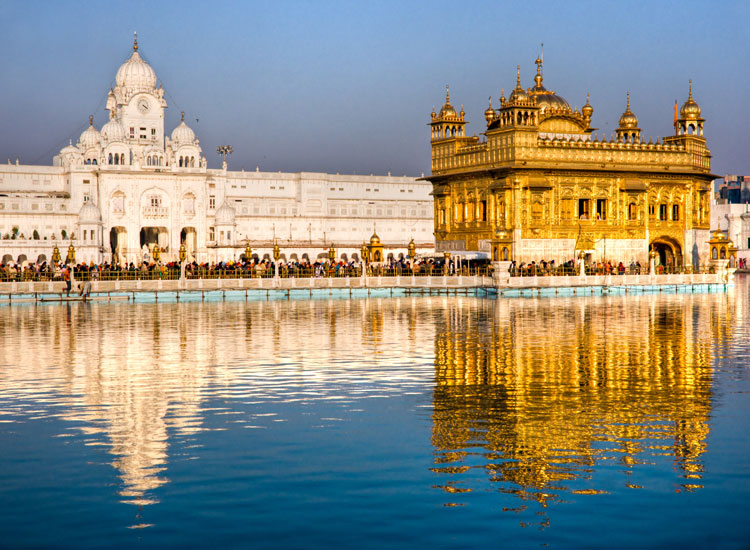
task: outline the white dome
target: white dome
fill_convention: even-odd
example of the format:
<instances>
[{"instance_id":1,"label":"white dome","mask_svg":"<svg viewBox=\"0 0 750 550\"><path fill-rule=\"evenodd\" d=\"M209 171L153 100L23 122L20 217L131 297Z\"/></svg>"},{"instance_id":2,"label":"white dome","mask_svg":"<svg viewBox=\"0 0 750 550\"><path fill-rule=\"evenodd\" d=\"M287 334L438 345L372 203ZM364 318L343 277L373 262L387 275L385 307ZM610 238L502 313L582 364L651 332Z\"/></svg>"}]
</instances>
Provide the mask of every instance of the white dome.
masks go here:
<instances>
[{"instance_id":1,"label":"white dome","mask_svg":"<svg viewBox=\"0 0 750 550\"><path fill-rule=\"evenodd\" d=\"M103 126L101 134L107 142L124 141L126 133L124 128L117 118L113 118Z\"/></svg>"},{"instance_id":2,"label":"white dome","mask_svg":"<svg viewBox=\"0 0 750 550\"><path fill-rule=\"evenodd\" d=\"M101 215L100 211L97 206L90 201L85 202L79 212L79 224L97 224L101 223Z\"/></svg>"},{"instance_id":3,"label":"white dome","mask_svg":"<svg viewBox=\"0 0 750 550\"><path fill-rule=\"evenodd\" d=\"M136 88L147 88L151 89L155 88L157 79L155 72L150 65L141 58L138 51L134 51L131 56L118 70L116 76L116 86Z\"/></svg>"},{"instance_id":4,"label":"white dome","mask_svg":"<svg viewBox=\"0 0 750 550\"><path fill-rule=\"evenodd\" d=\"M234 225L235 221L235 209L232 207L225 201L220 208L216 211L215 216L215 221L216 225Z\"/></svg>"},{"instance_id":5,"label":"white dome","mask_svg":"<svg viewBox=\"0 0 750 550\"><path fill-rule=\"evenodd\" d=\"M69 145L65 146L60 152L60 154L80 154L80 151L76 146L72 145L72 140L70 140Z\"/></svg>"},{"instance_id":6,"label":"white dome","mask_svg":"<svg viewBox=\"0 0 750 550\"><path fill-rule=\"evenodd\" d=\"M96 147L100 145L102 137L100 133L93 125L93 116L90 119L90 125L81 135L79 139L80 146L85 150L92 147Z\"/></svg>"},{"instance_id":7,"label":"white dome","mask_svg":"<svg viewBox=\"0 0 750 550\"><path fill-rule=\"evenodd\" d=\"M195 134L191 128L184 122L184 116L181 122L173 131L171 135L171 140L178 146L186 144L193 144L195 140Z\"/></svg>"}]
</instances>

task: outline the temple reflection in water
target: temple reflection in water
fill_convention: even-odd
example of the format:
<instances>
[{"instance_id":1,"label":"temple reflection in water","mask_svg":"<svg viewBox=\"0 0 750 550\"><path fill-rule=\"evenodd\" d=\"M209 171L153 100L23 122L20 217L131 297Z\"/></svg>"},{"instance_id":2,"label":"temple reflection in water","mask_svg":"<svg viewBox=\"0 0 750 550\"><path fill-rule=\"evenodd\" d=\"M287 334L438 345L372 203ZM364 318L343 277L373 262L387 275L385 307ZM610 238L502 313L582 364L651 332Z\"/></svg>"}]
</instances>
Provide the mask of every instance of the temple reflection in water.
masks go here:
<instances>
[{"instance_id":1,"label":"temple reflection in water","mask_svg":"<svg viewBox=\"0 0 750 550\"><path fill-rule=\"evenodd\" d=\"M226 403L239 399L300 401L339 396L353 386L365 397L361 384L371 384L375 391L389 387L396 391L413 386L425 387L432 378L432 367L426 360L421 367L410 364L392 368L403 356L431 357L433 336L431 323L417 328L417 320L436 303L414 299L373 299L369 300L333 300L250 302L88 305L2 308L0 327L0 399L0 415L38 417L42 412L69 422L70 432L62 435L82 437L87 445L107 447L121 481L118 492L123 501L142 506L159 502L154 491L169 481L166 470L170 460L170 441L195 439L197 433L207 430L206 417L218 414L231 414ZM253 419L240 416L235 425L251 424ZM372 369L373 360L385 363L385 368ZM211 398L225 405L220 410Z\"/></svg>"},{"instance_id":2,"label":"temple reflection in water","mask_svg":"<svg viewBox=\"0 0 750 550\"><path fill-rule=\"evenodd\" d=\"M469 471L481 471L484 485L544 504L567 493L602 491L598 470L605 464L618 463L623 485L638 487L637 472L662 459L674 462L680 490L700 488L712 403L712 356L741 312L726 293L606 298L487 300L465 297L158 304L97 304L66 306L4 308L0 321L0 412L10 418L49 416L65 420L67 435L107 449L121 481L117 490L122 501L142 505L159 501L159 487L168 482L168 463L188 458L209 417L234 414L228 429L257 427L258 420L230 403L252 399L253 403L300 403L321 399L351 400L433 392L433 408L424 428L432 431L436 485L445 489L453 502L477 486Z\"/></svg>"},{"instance_id":3,"label":"temple reflection in water","mask_svg":"<svg viewBox=\"0 0 750 550\"><path fill-rule=\"evenodd\" d=\"M712 403L712 347L724 340L733 322L726 295L690 295L574 299L467 301L447 310L435 338L435 381L432 443L435 449L435 471L442 477L438 486L451 494L474 491L469 470L481 469L497 491L517 494L522 500L542 503L566 499L565 495L603 492L613 480L600 481L600 469L607 463L621 475L621 485L638 489L636 469L652 467L660 459L674 463L676 491L702 488L703 457L706 447Z\"/></svg>"}]
</instances>

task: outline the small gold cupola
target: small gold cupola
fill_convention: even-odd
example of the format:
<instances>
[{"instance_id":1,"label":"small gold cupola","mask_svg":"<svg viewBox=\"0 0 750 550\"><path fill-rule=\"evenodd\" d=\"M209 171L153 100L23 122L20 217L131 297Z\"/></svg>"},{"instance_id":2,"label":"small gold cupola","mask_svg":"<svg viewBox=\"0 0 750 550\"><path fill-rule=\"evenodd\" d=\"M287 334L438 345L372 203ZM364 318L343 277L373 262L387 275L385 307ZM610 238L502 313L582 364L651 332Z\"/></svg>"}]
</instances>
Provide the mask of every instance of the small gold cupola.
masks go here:
<instances>
[{"instance_id":1,"label":"small gold cupola","mask_svg":"<svg viewBox=\"0 0 750 550\"><path fill-rule=\"evenodd\" d=\"M431 137L433 141L437 140L461 137L465 137L465 113L462 105L460 113L457 113L455 109L450 102L450 95L449 86L446 84L446 96L445 103L436 116L434 113L434 106L432 111L430 125L432 126Z\"/></svg>"},{"instance_id":2,"label":"small gold cupola","mask_svg":"<svg viewBox=\"0 0 750 550\"><path fill-rule=\"evenodd\" d=\"M629 92L627 92L627 98L626 109L619 119L619 126L616 133L618 142L631 143L635 143L640 142L640 129L638 126L638 119L631 109L629 99Z\"/></svg>"},{"instance_id":3,"label":"small gold cupola","mask_svg":"<svg viewBox=\"0 0 750 550\"><path fill-rule=\"evenodd\" d=\"M699 106L692 96L692 79L689 82L689 97L682 106L679 113L680 115L675 123L675 127L677 135L694 135L699 137L703 137L703 124L706 120L701 117L701 110Z\"/></svg>"}]
</instances>

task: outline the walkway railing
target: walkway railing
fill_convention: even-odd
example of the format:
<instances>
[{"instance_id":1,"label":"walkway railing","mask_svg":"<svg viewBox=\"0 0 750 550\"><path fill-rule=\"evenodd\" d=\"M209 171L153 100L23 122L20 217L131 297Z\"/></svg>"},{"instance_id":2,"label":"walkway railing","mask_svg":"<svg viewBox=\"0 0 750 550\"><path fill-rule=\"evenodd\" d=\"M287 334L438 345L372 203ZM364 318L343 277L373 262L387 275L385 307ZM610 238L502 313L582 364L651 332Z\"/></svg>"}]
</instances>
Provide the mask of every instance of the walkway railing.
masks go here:
<instances>
[{"instance_id":1,"label":"walkway railing","mask_svg":"<svg viewBox=\"0 0 750 550\"><path fill-rule=\"evenodd\" d=\"M180 276L180 268L171 266L146 270L100 270L94 271L74 270L75 281L179 280ZM199 267L185 270L186 279L267 279L274 278L275 274L273 269L253 267L249 268L214 269ZM296 278L341 278L362 276L362 269L358 267L318 268L292 268L279 268L279 277L283 279ZM33 282L62 281L62 272L55 272L26 270L21 272L0 270L0 282ZM369 266L366 275L373 277L413 276L418 277L440 276L444 274L442 270L422 267L415 269L376 267ZM463 268L450 273L451 276L459 275L466 276L491 276L492 270L485 268Z\"/></svg>"}]
</instances>

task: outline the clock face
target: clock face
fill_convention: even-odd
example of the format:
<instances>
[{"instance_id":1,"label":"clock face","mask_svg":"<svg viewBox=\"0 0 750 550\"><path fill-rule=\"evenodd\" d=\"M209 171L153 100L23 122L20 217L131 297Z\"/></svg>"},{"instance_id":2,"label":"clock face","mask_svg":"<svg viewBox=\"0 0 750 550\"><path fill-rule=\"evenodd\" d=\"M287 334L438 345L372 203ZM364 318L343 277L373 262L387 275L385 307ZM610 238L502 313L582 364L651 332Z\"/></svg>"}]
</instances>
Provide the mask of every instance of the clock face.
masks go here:
<instances>
[{"instance_id":1,"label":"clock face","mask_svg":"<svg viewBox=\"0 0 750 550\"><path fill-rule=\"evenodd\" d=\"M149 111L150 107L150 105L148 101L144 99L141 99L138 104L138 108L141 113L145 114Z\"/></svg>"}]
</instances>

